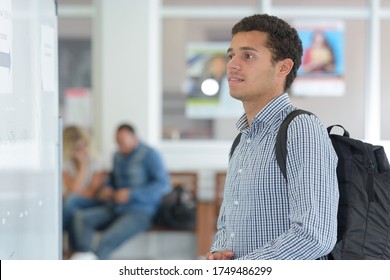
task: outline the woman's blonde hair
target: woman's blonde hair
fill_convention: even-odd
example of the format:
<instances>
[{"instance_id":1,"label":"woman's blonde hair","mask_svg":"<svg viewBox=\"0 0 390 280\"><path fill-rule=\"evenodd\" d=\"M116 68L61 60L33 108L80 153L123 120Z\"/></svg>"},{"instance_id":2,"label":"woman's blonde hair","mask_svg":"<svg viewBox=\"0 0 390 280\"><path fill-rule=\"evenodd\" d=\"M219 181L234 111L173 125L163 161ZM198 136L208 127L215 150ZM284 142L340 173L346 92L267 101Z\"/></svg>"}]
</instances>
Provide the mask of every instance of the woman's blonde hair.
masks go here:
<instances>
[{"instance_id":1,"label":"woman's blonde hair","mask_svg":"<svg viewBox=\"0 0 390 280\"><path fill-rule=\"evenodd\" d=\"M63 159L64 161L68 161L72 159L73 152L75 148L77 142L81 141L80 140L84 141L88 148L90 141L90 139L88 135L82 128L75 126L67 126L63 131Z\"/></svg>"}]
</instances>

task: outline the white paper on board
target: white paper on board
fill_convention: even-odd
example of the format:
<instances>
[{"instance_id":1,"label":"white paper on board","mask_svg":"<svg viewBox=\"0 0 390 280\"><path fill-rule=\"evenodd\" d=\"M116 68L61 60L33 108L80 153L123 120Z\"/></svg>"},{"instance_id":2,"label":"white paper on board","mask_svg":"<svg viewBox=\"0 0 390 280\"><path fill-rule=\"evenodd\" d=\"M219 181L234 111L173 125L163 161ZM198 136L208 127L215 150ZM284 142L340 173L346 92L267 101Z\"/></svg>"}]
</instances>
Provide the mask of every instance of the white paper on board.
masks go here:
<instances>
[{"instance_id":1,"label":"white paper on board","mask_svg":"<svg viewBox=\"0 0 390 280\"><path fill-rule=\"evenodd\" d=\"M0 0L0 94L5 93L12 93L12 84L13 80L12 73L12 0Z\"/></svg>"},{"instance_id":2,"label":"white paper on board","mask_svg":"<svg viewBox=\"0 0 390 280\"><path fill-rule=\"evenodd\" d=\"M41 27L41 75L43 91L47 92L51 92L55 91L56 84L55 73L55 44L54 46L55 40L55 33L53 28L49 26L43 25Z\"/></svg>"}]
</instances>

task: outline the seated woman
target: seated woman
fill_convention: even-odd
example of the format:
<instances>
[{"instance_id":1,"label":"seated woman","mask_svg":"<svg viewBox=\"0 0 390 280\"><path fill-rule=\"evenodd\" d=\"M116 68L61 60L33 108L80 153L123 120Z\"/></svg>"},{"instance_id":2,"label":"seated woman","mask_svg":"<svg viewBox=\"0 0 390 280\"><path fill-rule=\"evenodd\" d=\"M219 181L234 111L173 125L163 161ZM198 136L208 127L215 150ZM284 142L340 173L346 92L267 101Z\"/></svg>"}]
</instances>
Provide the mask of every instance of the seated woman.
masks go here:
<instances>
[{"instance_id":1,"label":"seated woman","mask_svg":"<svg viewBox=\"0 0 390 280\"><path fill-rule=\"evenodd\" d=\"M64 129L63 134L63 169L62 173L63 185L63 230L68 232L72 230L71 224L74 213L79 209L95 206L100 203L96 198L97 192L102 185L105 177L101 163L96 156L93 156L89 148L90 140L87 134L81 128L74 126L69 126ZM71 248L73 242L69 240Z\"/></svg>"}]
</instances>

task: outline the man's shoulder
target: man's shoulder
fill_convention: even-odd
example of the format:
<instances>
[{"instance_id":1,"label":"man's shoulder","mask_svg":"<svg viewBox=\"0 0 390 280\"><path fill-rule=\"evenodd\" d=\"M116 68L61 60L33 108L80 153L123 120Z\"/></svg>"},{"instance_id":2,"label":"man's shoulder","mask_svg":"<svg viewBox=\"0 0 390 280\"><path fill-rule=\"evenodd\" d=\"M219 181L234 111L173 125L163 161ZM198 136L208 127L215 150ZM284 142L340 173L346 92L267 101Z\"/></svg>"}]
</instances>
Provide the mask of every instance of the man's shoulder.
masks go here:
<instances>
[{"instance_id":1,"label":"man's shoulder","mask_svg":"<svg viewBox=\"0 0 390 280\"><path fill-rule=\"evenodd\" d=\"M137 150L140 153L149 153L154 151L154 148L147 144L143 142L139 142L139 144Z\"/></svg>"},{"instance_id":2,"label":"man's shoulder","mask_svg":"<svg viewBox=\"0 0 390 280\"><path fill-rule=\"evenodd\" d=\"M315 145L332 145L325 125L318 116L313 113L311 114L301 114L295 117L290 123L287 130L287 138L290 141L298 141L305 144L312 143L318 143Z\"/></svg>"},{"instance_id":3,"label":"man's shoulder","mask_svg":"<svg viewBox=\"0 0 390 280\"><path fill-rule=\"evenodd\" d=\"M324 139L328 140L328 135L327 130L324 124L321 120L315 113L308 111L304 110L298 114L289 115L288 114L298 109L294 108L281 113L280 121L277 125L278 134L284 134L286 139L290 140L294 139L305 142L306 141L323 141ZM287 126L286 122L282 122L288 119ZM285 132L280 131L285 129Z\"/></svg>"},{"instance_id":4,"label":"man's shoulder","mask_svg":"<svg viewBox=\"0 0 390 280\"><path fill-rule=\"evenodd\" d=\"M293 119L292 120L289 127L291 127L297 129L304 129L315 130L319 129L320 130L324 130L325 126L319 117L315 114L309 111L306 112L298 115Z\"/></svg>"},{"instance_id":5,"label":"man's shoulder","mask_svg":"<svg viewBox=\"0 0 390 280\"><path fill-rule=\"evenodd\" d=\"M139 154L146 158L150 158L155 159L160 157L160 153L157 150L157 149L145 143L141 142L140 141L139 148L137 149Z\"/></svg>"}]
</instances>

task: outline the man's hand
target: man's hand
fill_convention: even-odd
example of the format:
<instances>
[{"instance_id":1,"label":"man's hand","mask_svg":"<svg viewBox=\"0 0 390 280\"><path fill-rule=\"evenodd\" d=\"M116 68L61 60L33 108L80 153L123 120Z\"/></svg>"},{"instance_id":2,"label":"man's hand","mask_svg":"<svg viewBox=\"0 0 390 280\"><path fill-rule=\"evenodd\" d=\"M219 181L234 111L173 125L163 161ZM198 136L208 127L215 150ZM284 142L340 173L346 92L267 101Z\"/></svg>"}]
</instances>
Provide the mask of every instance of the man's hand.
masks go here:
<instances>
[{"instance_id":1,"label":"man's hand","mask_svg":"<svg viewBox=\"0 0 390 280\"><path fill-rule=\"evenodd\" d=\"M109 201L113 200L114 192L114 191L111 187L105 186L99 191L98 196L99 199L105 201Z\"/></svg>"},{"instance_id":2,"label":"man's hand","mask_svg":"<svg viewBox=\"0 0 390 280\"><path fill-rule=\"evenodd\" d=\"M213 253L209 252L206 256L207 260L231 260L233 258L234 254L234 252L229 250L224 250L226 251L219 252L215 252Z\"/></svg>"},{"instance_id":3,"label":"man's hand","mask_svg":"<svg viewBox=\"0 0 390 280\"><path fill-rule=\"evenodd\" d=\"M114 195L114 201L119 204L124 204L128 202L129 201L130 191L128 188L121 188L116 191Z\"/></svg>"}]
</instances>

